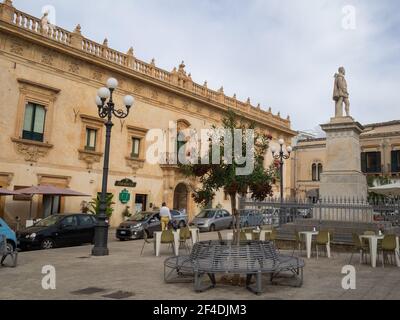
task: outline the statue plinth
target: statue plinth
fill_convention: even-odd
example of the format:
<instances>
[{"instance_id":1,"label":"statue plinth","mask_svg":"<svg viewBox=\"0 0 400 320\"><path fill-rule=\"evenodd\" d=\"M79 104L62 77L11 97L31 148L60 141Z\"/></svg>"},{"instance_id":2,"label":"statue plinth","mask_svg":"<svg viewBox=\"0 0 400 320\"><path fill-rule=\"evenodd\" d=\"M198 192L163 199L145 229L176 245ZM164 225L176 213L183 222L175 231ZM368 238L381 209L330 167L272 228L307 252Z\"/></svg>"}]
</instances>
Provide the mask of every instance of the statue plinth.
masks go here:
<instances>
[{"instance_id":1,"label":"statue plinth","mask_svg":"<svg viewBox=\"0 0 400 320\"><path fill-rule=\"evenodd\" d=\"M363 132L364 128L361 124L350 117L336 117L331 119L330 123L321 125L321 127L326 133L326 161L323 174L321 176L320 192L321 198L330 198L334 197L346 199L367 199L367 183L365 175L361 171L361 161L360 134Z\"/></svg>"}]
</instances>

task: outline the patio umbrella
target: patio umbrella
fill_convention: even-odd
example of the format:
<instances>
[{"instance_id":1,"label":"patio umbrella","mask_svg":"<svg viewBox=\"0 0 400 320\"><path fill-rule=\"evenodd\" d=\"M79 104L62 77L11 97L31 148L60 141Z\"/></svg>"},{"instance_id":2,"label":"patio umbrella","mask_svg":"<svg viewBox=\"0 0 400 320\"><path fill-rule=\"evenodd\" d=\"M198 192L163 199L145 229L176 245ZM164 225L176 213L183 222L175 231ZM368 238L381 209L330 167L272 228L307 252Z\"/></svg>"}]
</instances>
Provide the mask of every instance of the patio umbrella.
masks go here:
<instances>
[{"instance_id":1,"label":"patio umbrella","mask_svg":"<svg viewBox=\"0 0 400 320\"><path fill-rule=\"evenodd\" d=\"M6 189L0 188L0 196L15 195L20 195L20 193L15 191L8 190Z\"/></svg>"},{"instance_id":2,"label":"patio umbrella","mask_svg":"<svg viewBox=\"0 0 400 320\"><path fill-rule=\"evenodd\" d=\"M49 185L41 185L37 186L33 186L28 188L17 190L21 194L31 195L31 199L30 211L29 215L31 219L32 213L32 199L33 195L45 195L52 196L75 197L87 197L92 196L87 194L86 194L71 190L72 189L60 188Z\"/></svg>"},{"instance_id":3,"label":"patio umbrella","mask_svg":"<svg viewBox=\"0 0 400 320\"><path fill-rule=\"evenodd\" d=\"M385 185L384 185L377 187L369 188L369 191L373 192L377 194L396 197L400 196L400 182L399 182L391 184Z\"/></svg>"},{"instance_id":4,"label":"patio umbrella","mask_svg":"<svg viewBox=\"0 0 400 320\"><path fill-rule=\"evenodd\" d=\"M87 194L86 194L71 190L72 189L60 188L54 186L46 185L41 185L39 186L34 186L27 188L18 190L20 194L34 195L67 196L72 196L81 197L92 196Z\"/></svg>"}]
</instances>

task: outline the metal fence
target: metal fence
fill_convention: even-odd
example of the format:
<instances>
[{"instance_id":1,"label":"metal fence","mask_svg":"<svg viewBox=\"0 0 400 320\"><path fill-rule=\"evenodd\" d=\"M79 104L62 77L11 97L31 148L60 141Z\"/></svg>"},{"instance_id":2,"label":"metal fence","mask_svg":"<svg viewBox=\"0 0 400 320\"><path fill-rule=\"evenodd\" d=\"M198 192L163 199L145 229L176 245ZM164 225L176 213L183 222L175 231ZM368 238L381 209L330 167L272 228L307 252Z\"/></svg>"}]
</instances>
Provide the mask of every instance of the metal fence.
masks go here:
<instances>
[{"instance_id":1,"label":"metal fence","mask_svg":"<svg viewBox=\"0 0 400 320\"><path fill-rule=\"evenodd\" d=\"M281 203L281 199L267 199L264 201L257 201L247 198L241 198L239 202L240 208L243 212L250 211L257 212L263 216L263 224L277 226L294 222L298 220L309 219L332 221L365 222L369 223L374 221L391 222L393 226L400 226L400 199L384 200L369 200L347 199L340 198L322 199L315 203L307 199L284 199Z\"/></svg>"}]
</instances>

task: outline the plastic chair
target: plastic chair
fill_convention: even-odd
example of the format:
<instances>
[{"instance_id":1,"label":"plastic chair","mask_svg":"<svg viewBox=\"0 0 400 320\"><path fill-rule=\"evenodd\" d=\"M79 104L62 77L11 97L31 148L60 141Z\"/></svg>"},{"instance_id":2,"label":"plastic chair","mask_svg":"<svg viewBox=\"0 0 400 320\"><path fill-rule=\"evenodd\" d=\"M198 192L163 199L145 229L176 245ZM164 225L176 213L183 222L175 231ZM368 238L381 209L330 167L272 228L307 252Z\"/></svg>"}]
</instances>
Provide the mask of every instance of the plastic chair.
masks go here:
<instances>
[{"instance_id":1,"label":"plastic chair","mask_svg":"<svg viewBox=\"0 0 400 320\"><path fill-rule=\"evenodd\" d=\"M190 252L190 247L187 243L187 241L191 239L191 233L189 227L185 227L180 229L180 247L185 247L185 248L189 254Z\"/></svg>"},{"instance_id":2,"label":"plastic chair","mask_svg":"<svg viewBox=\"0 0 400 320\"><path fill-rule=\"evenodd\" d=\"M316 239L316 246L317 260L319 257L319 246L323 246L326 250L326 246L330 243L330 233L327 231L320 231L317 236ZM327 255L327 252L326 253Z\"/></svg>"},{"instance_id":3,"label":"plastic chair","mask_svg":"<svg viewBox=\"0 0 400 320\"><path fill-rule=\"evenodd\" d=\"M369 250L369 244L368 246L362 241L361 240L359 235L355 233L352 234L353 242L353 251L350 258L349 265L351 265L351 263L353 256L355 252L360 253L360 264L361 264L365 255L368 254Z\"/></svg>"},{"instance_id":4,"label":"plastic chair","mask_svg":"<svg viewBox=\"0 0 400 320\"><path fill-rule=\"evenodd\" d=\"M382 252L382 266L384 267L385 256L387 258L388 253L394 256L395 258L396 252L396 235L385 235L383 240L382 241L381 245L380 252Z\"/></svg>"},{"instance_id":5,"label":"plastic chair","mask_svg":"<svg viewBox=\"0 0 400 320\"><path fill-rule=\"evenodd\" d=\"M175 253L174 239L174 235L172 230L163 230L161 234L161 244L167 244L171 246L174 253Z\"/></svg>"},{"instance_id":6,"label":"plastic chair","mask_svg":"<svg viewBox=\"0 0 400 320\"><path fill-rule=\"evenodd\" d=\"M152 244L154 245L155 240L153 239L149 239L148 234L146 231L147 230L144 230L143 239L144 240L142 248L140 255L141 256L142 256L144 249L147 243L148 244Z\"/></svg>"}]
</instances>

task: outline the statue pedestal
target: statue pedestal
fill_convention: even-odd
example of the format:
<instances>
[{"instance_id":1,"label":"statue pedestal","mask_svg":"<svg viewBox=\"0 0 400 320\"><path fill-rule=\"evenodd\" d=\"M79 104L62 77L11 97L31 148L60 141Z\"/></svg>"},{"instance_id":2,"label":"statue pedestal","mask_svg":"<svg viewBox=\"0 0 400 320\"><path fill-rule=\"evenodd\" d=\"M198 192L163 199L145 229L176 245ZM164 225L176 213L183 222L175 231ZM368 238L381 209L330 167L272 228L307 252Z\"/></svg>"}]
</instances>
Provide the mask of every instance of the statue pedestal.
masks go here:
<instances>
[{"instance_id":1,"label":"statue pedestal","mask_svg":"<svg viewBox=\"0 0 400 320\"><path fill-rule=\"evenodd\" d=\"M339 117L331 119L330 123L320 126L325 131L327 136L326 141L326 162L322 176L321 174L320 194L321 198L327 198L358 199L367 199L367 183L366 178L361 171L361 151L359 137L363 130L363 126L350 117Z\"/></svg>"}]
</instances>

